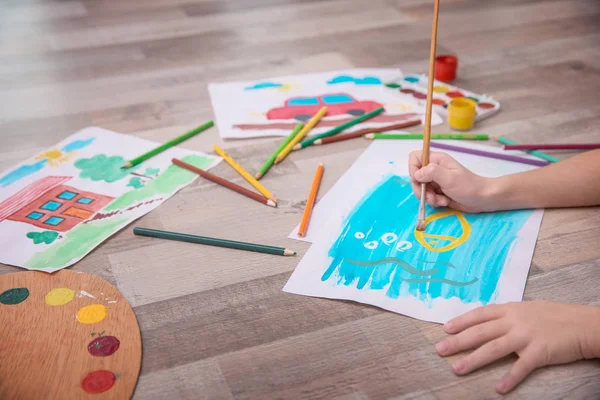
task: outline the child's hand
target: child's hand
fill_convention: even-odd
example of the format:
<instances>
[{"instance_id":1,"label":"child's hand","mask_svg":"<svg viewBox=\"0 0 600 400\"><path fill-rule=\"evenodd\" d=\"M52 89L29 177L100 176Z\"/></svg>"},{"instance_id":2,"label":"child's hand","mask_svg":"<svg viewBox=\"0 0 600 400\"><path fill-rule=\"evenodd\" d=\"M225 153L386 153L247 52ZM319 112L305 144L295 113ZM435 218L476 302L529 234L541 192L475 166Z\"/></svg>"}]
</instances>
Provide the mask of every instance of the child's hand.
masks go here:
<instances>
[{"instance_id":1,"label":"child's hand","mask_svg":"<svg viewBox=\"0 0 600 400\"><path fill-rule=\"evenodd\" d=\"M459 210L473 213L486 211L490 211L490 203L487 199L486 191L489 186L489 179L474 174L448 155L444 153L434 152L430 153L429 164L422 169L422 154L421 150L410 153L409 164L412 188L416 196L420 199L420 189L421 183L430 183L427 187L426 202L434 207L449 207Z\"/></svg>"},{"instance_id":2,"label":"child's hand","mask_svg":"<svg viewBox=\"0 0 600 400\"><path fill-rule=\"evenodd\" d=\"M600 358L600 307L543 302L523 302L481 307L447 322L443 327L446 332L454 335L437 344L436 349L441 356L449 356L464 350L478 348L473 352L454 363L452 367L456 374L464 375L515 352L519 357L510 370L496 385L497 392L503 394L512 390L536 368L548 365L567 363L584 358Z\"/></svg>"}]
</instances>

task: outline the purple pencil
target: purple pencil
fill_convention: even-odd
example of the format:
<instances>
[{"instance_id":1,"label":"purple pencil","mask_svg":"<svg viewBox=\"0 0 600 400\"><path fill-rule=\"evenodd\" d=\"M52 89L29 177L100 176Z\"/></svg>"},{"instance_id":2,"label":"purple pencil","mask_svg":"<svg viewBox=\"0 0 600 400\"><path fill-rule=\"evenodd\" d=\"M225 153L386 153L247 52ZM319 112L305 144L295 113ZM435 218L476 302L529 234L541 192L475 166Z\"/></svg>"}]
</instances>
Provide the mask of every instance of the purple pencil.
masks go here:
<instances>
[{"instance_id":1,"label":"purple pencil","mask_svg":"<svg viewBox=\"0 0 600 400\"><path fill-rule=\"evenodd\" d=\"M430 144L431 147L436 148L452 151L455 151L470 154L510 161L539 166L545 166L549 164L548 162L540 160L536 160L512 155L495 153L452 145L447 144L443 144L439 142L433 142L433 140Z\"/></svg>"}]
</instances>

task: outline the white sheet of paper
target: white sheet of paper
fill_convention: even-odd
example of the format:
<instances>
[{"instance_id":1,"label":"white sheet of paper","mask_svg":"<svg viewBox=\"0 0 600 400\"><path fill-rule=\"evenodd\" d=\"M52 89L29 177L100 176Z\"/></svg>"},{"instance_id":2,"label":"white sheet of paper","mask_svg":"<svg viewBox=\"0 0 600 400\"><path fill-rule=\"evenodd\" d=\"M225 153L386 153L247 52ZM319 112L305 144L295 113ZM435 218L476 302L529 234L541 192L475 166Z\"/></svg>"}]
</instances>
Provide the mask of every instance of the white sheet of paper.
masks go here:
<instances>
[{"instance_id":1,"label":"white sheet of paper","mask_svg":"<svg viewBox=\"0 0 600 400\"><path fill-rule=\"evenodd\" d=\"M301 261L284 288L285 292L318 297L351 300L376 306L423 320L441 323L483 304L502 303L521 300L544 210L524 211L506 216L520 221L519 229L506 237L507 244L499 250L506 251L496 267L499 274L496 278L477 276L476 271L484 266L464 254L448 260L443 257L454 257L460 249L480 244L494 250L495 242L482 237L481 218L491 218L498 224L497 214L467 215L473 227L472 237L452 251L428 251L413 235L418 202L408 187L409 197L397 199L397 204L390 208L390 217L381 217L375 221L365 221L363 215L359 218L355 207L387 176L408 177L408 154L422 146L421 141L375 141L369 147L323 199L315 210L311 222L313 230L308 240L314 243ZM463 165L484 176L497 176L529 170L532 166L459 153L451 152ZM452 285L432 281L428 283L408 283L411 279L415 282L432 276L408 275L394 263L384 263L380 259L394 257L408 262L408 268L414 267L422 271L435 268L451 275L460 285L474 278L473 293L468 284L462 293ZM353 262L370 262L381 257L372 273L363 277L365 286L359 289L357 280L363 269L347 270L349 255ZM393 216L393 208L402 206L407 200L414 204L400 216ZM437 297L427 291L439 290L447 295ZM404 218L404 226L398 226L393 218ZM351 230L366 223L368 227L359 232ZM470 147L490 149L485 146L461 143ZM463 302L462 295L475 297ZM393 196L387 196L384 201L394 201ZM387 274L390 283L380 279ZM453 271L446 266L451 260ZM455 289L459 295L453 296ZM435 211L429 210L428 216Z\"/></svg>"},{"instance_id":2,"label":"white sheet of paper","mask_svg":"<svg viewBox=\"0 0 600 400\"><path fill-rule=\"evenodd\" d=\"M301 75L278 77L257 81L222 83L213 83L208 86L220 136L225 139L278 136L287 136L300 120L307 120L325 105L328 109L328 113L315 128L310 131L309 135L319 134L354 118L362 113L366 113L381 107L386 107L383 113L344 131L346 133L370 127L381 127L405 121L424 117L425 109L418 100L395 92L385 87L383 83L391 81L401 75L401 71L397 69L353 69L347 70ZM432 116L432 125L442 124L443 120L435 111Z\"/></svg>"},{"instance_id":3,"label":"white sheet of paper","mask_svg":"<svg viewBox=\"0 0 600 400\"><path fill-rule=\"evenodd\" d=\"M151 211L194 180L197 175L171 164L171 158L179 158L205 170L212 168L221 161L220 157L173 147L128 170L120 169L124 162L134 158L161 144L98 128L90 127L75 133L46 151L0 174L0 262L28 269L52 272L69 266L78 261L109 237L136 219Z\"/></svg>"}]
</instances>

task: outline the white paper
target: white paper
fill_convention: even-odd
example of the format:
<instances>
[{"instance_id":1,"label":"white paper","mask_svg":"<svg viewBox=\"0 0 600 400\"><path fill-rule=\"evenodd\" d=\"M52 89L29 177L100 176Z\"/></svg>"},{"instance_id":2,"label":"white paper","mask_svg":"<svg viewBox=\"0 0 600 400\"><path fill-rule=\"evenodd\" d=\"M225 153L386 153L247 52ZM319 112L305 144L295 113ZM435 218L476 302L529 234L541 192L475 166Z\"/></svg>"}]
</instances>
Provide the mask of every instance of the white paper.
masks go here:
<instances>
[{"instance_id":1,"label":"white paper","mask_svg":"<svg viewBox=\"0 0 600 400\"><path fill-rule=\"evenodd\" d=\"M355 206L365 198L380 183L396 177L408 177L408 154L422 146L421 141L375 141L323 199L314 211L313 231L309 239L313 244L296 269L283 290L290 293L319 297L351 300L376 306L423 320L442 323L483 304L502 303L521 300L544 210L522 211L518 213L470 215L465 216L473 231L466 241L451 250L428 251L413 232L418 208L411 206L406 215L394 216L394 209L389 210L390 218L405 218L405 226L385 226L396 220L385 221L387 217L380 217L373 221L366 221L362 214L359 219ZM449 152L460 162L477 173L486 176L496 176L528 170L536 167L460 153ZM421 271L430 271L435 267L439 272L421 276L406 272L393 262L381 262L377 265L343 270L348 265L349 256L355 262L365 263L390 257L406 261L409 269L413 267ZM485 278L483 271L488 267L462 253L457 259L460 249L471 248L477 243L477 257L499 253L497 265L489 267L499 275ZM494 235L495 229L507 229L502 224L504 219L517 221L509 234L487 239L485 235ZM411 280L417 282L431 278L447 278L446 273L452 276L452 285L438 282L423 283L415 293L415 283L406 283ZM407 198L417 206L416 198L412 195L398 199L396 207L402 207ZM360 274L356 272L373 271L366 274L363 288L359 288ZM351 230L362 224L370 227L364 232ZM489 231L480 228L487 225L486 218L494 221ZM445 246L444 239L436 239L434 247ZM386 208L385 201L394 201L393 194L385 198L381 207ZM435 210L429 209L427 214L442 213L444 209ZM390 271L389 283L380 277L388 276L383 271ZM447 260L449 256L453 269L442 262ZM440 288L442 295L427 291ZM490 149L483 146L467 144L471 147ZM436 224L432 221L427 231ZM400 294L394 298L393 290ZM445 218L459 218L453 215Z\"/></svg>"},{"instance_id":2,"label":"white paper","mask_svg":"<svg viewBox=\"0 0 600 400\"><path fill-rule=\"evenodd\" d=\"M170 164L173 158L179 158L204 169L210 169L221 161L220 157L173 147L128 170L120 169L121 164L156 147L161 144L93 127L75 133L46 151L0 174L0 262L28 269L52 272L69 266L78 261L109 237L133 221L154 209L178 191L196 179L197 175Z\"/></svg>"},{"instance_id":3,"label":"white paper","mask_svg":"<svg viewBox=\"0 0 600 400\"><path fill-rule=\"evenodd\" d=\"M399 69L353 69L341 71L271 78L257 81L222 83L213 83L208 86L220 136L225 139L277 136L287 136L300 120L306 120L316 113L323 105L328 106L328 113L315 128L310 131L309 136L322 133L354 118L361 113L369 112L384 106L386 110L381 114L345 130L345 133L372 127L381 127L419 118L423 120L425 109L417 99L405 96L398 92L387 89L383 84L402 75ZM432 125L442 124L443 120L435 111L432 116Z\"/></svg>"}]
</instances>

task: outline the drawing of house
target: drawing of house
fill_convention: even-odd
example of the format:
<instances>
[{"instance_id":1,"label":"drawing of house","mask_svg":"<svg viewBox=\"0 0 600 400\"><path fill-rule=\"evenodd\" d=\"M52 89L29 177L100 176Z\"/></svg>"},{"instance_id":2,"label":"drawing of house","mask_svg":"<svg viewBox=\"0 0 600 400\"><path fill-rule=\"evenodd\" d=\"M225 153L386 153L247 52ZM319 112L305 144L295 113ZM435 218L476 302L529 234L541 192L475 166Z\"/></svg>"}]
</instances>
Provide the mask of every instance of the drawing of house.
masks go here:
<instances>
[{"instance_id":1,"label":"drawing of house","mask_svg":"<svg viewBox=\"0 0 600 400\"><path fill-rule=\"evenodd\" d=\"M0 203L0 222L8 220L26 223L45 229L63 232L67 231L87 219L110 203L114 198L107 196L84 191L63 184L72 177L48 176L32 183Z\"/></svg>"}]
</instances>

